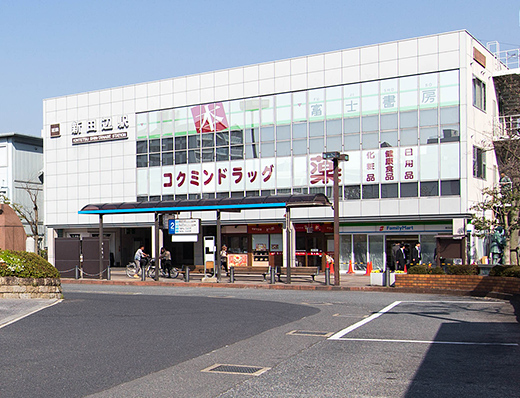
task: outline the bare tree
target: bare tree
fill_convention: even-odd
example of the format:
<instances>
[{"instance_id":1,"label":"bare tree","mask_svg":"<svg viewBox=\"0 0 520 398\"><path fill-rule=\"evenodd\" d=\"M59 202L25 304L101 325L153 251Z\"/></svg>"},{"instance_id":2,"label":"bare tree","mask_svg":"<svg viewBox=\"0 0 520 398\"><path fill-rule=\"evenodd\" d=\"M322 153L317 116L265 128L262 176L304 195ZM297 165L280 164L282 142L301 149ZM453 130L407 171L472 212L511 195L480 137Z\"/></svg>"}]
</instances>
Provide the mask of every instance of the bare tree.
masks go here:
<instances>
[{"instance_id":1,"label":"bare tree","mask_svg":"<svg viewBox=\"0 0 520 398\"><path fill-rule=\"evenodd\" d=\"M31 205L27 206L12 202L4 195L0 195L0 202L8 204L11 206L23 223L27 224L30 230L28 236L33 238L34 242L34 252L39 254L39 247L40 233L39 235L40 224L38 200L41 192L41 187L34 187L27 183L21 188L28 194Z\"/></svg>"}]
</instances>

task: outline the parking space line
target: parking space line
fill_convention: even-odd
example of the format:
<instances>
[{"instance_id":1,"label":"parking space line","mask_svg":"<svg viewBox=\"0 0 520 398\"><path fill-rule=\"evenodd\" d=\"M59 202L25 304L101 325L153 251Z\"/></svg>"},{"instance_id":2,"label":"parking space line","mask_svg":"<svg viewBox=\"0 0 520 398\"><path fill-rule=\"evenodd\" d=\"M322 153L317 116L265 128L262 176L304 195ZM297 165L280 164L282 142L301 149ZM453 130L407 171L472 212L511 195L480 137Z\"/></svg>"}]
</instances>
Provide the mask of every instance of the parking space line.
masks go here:
<instances>
[{"instance_id":1,"label":"parking space line","mask_svg":"<svg viewBox=\"0 0 520 398\"><path fill-rule=\"evenodd\" d=\"M366 324L379 317L385 313L389 311L401 303L401 301L396 301L389 305L378 312L361 321L358 322L338 332L331 336L328 340L340 340L343 336L360 327Z\"/></svg>"},{"instance_id":2,"label":"parking space line","mask_svg":"<svg viewBox=\"0 0 520 398\"><path fill-rule=\"evenodd\" d=\"M62 302L63 300L64 299L60 299L56 301L40 308L34 310L30 312L23 315L17 317L5 323L0 325L0 329L10 325L20 320L29 316L42 310L50 307Z\"/></svg>"},{"instance_id":3,"label":"parking space line","mask_svg":"<svg viewBox=\"0 0 520 398\"><path fill-rule=\"evenodd\" d=\"M473 342L461 342L439 341L433 341L411 340L387 339L375 339L353 338L341 338L341 337L334 340L349 341L374 342L382 342L405 343L433 344L459 345L468 345L491 346L519 346L519 343L495 343Z\"/></svg>"}]
</instances>

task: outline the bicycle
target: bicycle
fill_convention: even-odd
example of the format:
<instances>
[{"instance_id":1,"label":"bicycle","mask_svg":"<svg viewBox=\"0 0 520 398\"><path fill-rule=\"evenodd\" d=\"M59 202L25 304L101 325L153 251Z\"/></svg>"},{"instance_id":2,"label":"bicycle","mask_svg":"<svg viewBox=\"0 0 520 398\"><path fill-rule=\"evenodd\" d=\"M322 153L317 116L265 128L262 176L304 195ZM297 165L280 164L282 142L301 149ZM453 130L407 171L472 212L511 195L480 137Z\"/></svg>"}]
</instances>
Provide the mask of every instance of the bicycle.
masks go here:
<instances>
[{"instance_id":1,"label":"bicycle","mask_svg":"<svg viewBox=\"0 0 520 398\"><path fill-rule=\"evenodd\" d=\"M141 269L144 268L146 276L151 278L155 278L156 272L155 260L147 257L145 262ZM136 265L134 261L133 261L126 265L126 275L129 277L133 277L136 275L141 275L137 271ZM171 278L176 278L179 274L179 269L174 267L170 272ZM166 277L167 275L164 270L161 269L160 277Z\"/></svg>"}]
</instances>

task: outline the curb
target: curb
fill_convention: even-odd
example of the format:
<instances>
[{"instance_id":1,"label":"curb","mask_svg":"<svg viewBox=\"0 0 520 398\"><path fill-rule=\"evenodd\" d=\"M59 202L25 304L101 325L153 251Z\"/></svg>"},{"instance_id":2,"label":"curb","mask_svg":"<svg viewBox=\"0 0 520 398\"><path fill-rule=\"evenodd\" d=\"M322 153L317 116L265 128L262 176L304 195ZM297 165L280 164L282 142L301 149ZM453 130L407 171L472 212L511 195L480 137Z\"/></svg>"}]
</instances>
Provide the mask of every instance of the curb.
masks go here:
<instances>
[{"instance_id":1,"label":"curb","mask_svg":"<svg viewBox=\"0 0 520 398\"><path fill-rule=\"evenodd\" d=\"M452 290L446 289L411 288L368 286L325 286L321 285L317 286L277 284L273 285L269 284L246 284L222 282L218 283L186 282L182 282L130 281L122 281L86 279L81 280L71 279L61 279L62 284L112 285L115 286L149 286L172 287L194 287L217 288L252 289L296 290L317 291L355 291L420 294L440 294L456 296L468 296L492 298L504 300L509 300L519 298L515 295L497 292L479 291Z\"/></svg>"}]
</instances>

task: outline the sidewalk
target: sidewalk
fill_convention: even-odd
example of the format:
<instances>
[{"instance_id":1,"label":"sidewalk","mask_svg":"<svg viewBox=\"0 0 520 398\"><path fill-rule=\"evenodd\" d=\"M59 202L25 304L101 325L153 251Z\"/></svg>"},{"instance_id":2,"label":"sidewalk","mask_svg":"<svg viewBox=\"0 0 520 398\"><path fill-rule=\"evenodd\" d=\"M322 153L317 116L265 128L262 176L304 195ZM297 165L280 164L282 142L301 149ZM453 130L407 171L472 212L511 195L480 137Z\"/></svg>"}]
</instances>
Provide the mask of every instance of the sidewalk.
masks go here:
<instances>
[{"instance_id":1,"label":"sidewalk","mask_svg":"<svg viewBox=\"0 0 520 398\"><path fill-rule=\"evenodd\" d=\"M124 268L113 268L111 271L111 280L104 280L89 278L78 279L68 278L61 278L62 284L99 284L122 285L151 286L213 287L218 288L252 288L275 289L300 290L381 290L389 288L374 286L369 285L370 276L362 274L340 274L340 286L334 286L334 275L331 275L330 281L331 285L327 286L325 283L325 275L324 273L317 276L315 282L309 277L292 276L291 280L291 284L287 284L282 276L282 282L278 282L271 284L267 281L263 281L261 276L257 275L246 276L242 275L235 277L235 283L229 283L229 277L221 276L221 282L202 282L203 275L194 273L190 274L190 281L185 283L181 274L176 279L164 278L160 278L158 282L151 278L146 278L146 282L136 278L129 278L126 274Z\"/></svg>"}]
</instances>

